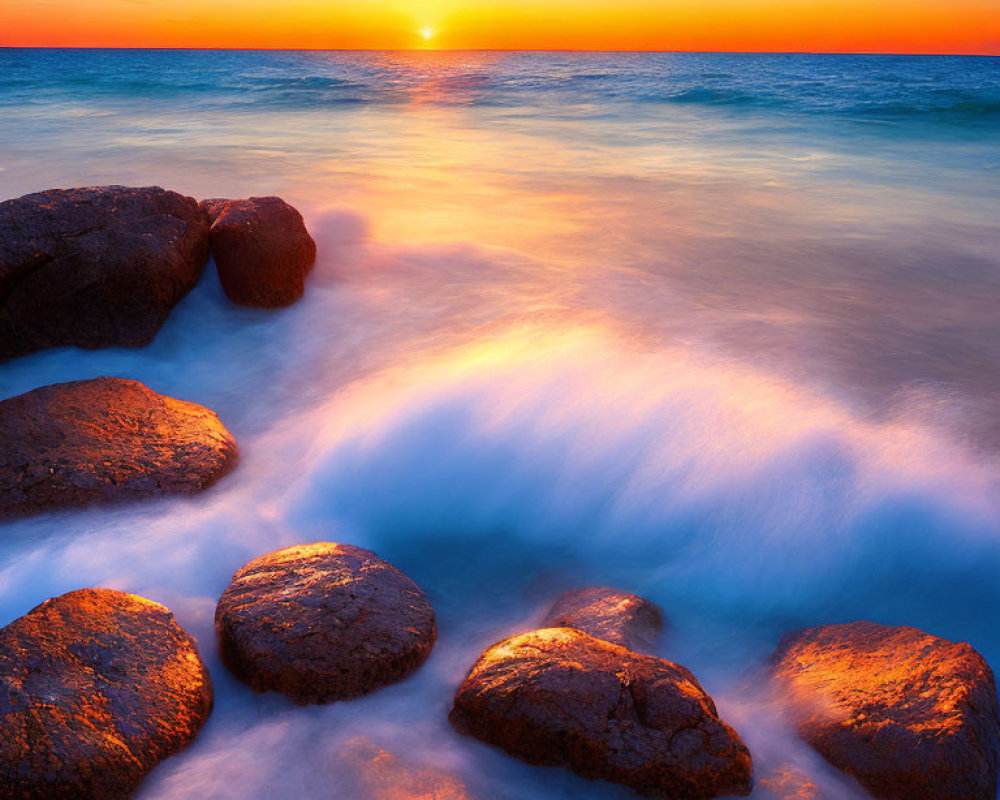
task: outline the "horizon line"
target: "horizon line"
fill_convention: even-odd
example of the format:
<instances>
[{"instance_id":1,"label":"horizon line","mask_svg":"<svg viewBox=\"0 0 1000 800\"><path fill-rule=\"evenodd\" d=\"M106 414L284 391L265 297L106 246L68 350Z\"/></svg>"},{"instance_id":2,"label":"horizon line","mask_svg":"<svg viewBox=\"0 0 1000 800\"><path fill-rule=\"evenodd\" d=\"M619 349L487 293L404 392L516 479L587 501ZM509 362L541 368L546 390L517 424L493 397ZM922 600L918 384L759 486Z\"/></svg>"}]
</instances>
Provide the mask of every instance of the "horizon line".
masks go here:
<instances>
[{"instance_id":1,"label":"horizon line","mask_svg":"<svg viewBox=\"0 0 1000 800\"><path fill-rule=\"evenodd\" d=\"M656 54L797 55L939 57L1000 58L1000 53L980 52L924 51L826 50L735 50L661 49L642 48L626 49L602 48L449 48L419 47L405 48L375 47L365 48L273 47L188 47L184 46L104 45L72 45L0 44L0 50L137 50L204 52L325 52L359 53L374 52L417 53L480 53L608 53L615 54L638 53Z\"/></svg>"}]
</instances>

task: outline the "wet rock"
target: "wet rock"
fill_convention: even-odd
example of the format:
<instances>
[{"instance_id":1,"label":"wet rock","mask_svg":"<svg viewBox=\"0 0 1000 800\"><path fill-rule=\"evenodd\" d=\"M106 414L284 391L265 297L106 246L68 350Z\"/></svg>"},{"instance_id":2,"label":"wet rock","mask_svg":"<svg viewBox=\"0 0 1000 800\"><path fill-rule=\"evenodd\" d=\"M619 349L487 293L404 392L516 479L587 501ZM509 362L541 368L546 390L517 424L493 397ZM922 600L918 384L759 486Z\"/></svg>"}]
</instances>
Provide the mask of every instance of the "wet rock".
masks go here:
<instances>
[{"instance_id":1,"label":"wet rock","mask_svg":"<svg viewBox=\"0 0 1000 800\"><path fill-rule=\"evenodd\" d=\"M288 547L256 558L238 571L220 599L215 618L223 659L235 675L258 691L279 691L299 703L321 703L358 696L407 676L425 660L437 636L433 610L425 594L408 577L370 551L344 544L320 543Z\"/></svg>"},{"instance_id":2,"label":"wet rock","mask_svg":"<svg viewBox=\"0 0 1000 800\"><path fill-rule=\"evenodd\" d=\"M238 452L236 443L215 414L202 406L157 394L139 382L115 378L98 378L47 386L0 402L0 440L5 444L0 452L0 515L33 513L51 508L179 493L193 493L207 488L234 465Z\"/></svg>"},{"instance_id":3,"label":"wet rock","mask_svg":"<svg viewBox=\"0 0 1000 800\"><path fill-rule=\"evenodd\" d=\"M305 277L315 262L316 247L298 211L278 197L252 197L239 200L214 199L203 201L203 207L211 220L211 247L223 289L231 301L242 305L269 308L289 306L303 296Z\"/></svg>"},{"instance_id":4,"label":"wet rock","mask_svg":"<svg viewBox=\"0 0 1000 800\"><path fill-rule=\"evenodd\" d=\"M969 644L955 644L908 627L890 627L867 622L817 627L785 636L775 657L774 676L778 690L787 698L799 734L835 766L857 779L874 797L897 800L996 800L1000 730L994 676L985 661Z\"/></svg>"},{"instance_id":5,"label":"wet rock","mask_svg":"<svg viewBox=\"0 0 1000 800\"><path fill-rule=\"evenodd\" d=\"M759 787L765 797L775 800L820 800L819 790L817 785L802 771L790 765L781 765L759 781Z\"/></svg>"},{"instance_id":6,"label":"wet rock","mask_svg":"<svg viewBox=\"0 0 1000 800\"><path fill-rule=\"evenodd\" d=\"M8 359L48 348L73 345L91 349L110 346L140 347L150 342L174 306L196 285L209 255L209 225L207 215L192 198L156 187L107 186L45 191L0 203L0 359Z\"/></svg>"},{"instance_id":7,"label":"wet rock","mask_svg":"<svg viewBox=\"0 0 1000 800\"><path fill-rule=\"evenodd\" d=\"M719 719L714 703L687 669L666 660L640 654L569 628L548 628L509 638L485 650L459 689L449 718L458 730L499 747L531 764L569 767L582 776L621 783L643 794L680 799L749 794L752 775L751 756L735 731Z\"/></svg>"},{"instance_id":8,"label":"wet rock","mask_svg":"<svg viewBox=\"0 0 1000 800\"><path fill-rule=\"evenodd\" d=\"M606 587L589 587L565 592L556 602L544 620L542 627L571 627L587 633L596 638L616 644L638 652L650 653L654 650L663 626L662 612L656 605L638 596Z\"/></svg>"},{"instance_id":9,"label":"wet rock","mask_svg":"<svg viewBox=\"0 0 1000 800\"><path fill-rule=\"evenodd\" d=\"M444 771L429 767L410 764L362 737L346 741L338 754L337 763L341 791L347 796L362 798L366 800L473 800L464 782Z\"/></svg>"},{"instance_id":10,"label":"wet rock","mask_svg":"<svg viewBox=\"0 0 1000 800\"><path fill-rule=\"evenodd\" d=\"M212 704L212 685L193 639L178 626L170 610L135 595L103 589L84 589L49 600L0 631L0 799L19 800L116 800L129 797L153 766L190 743L208 718Z\"/></svg>"}]
</instances>

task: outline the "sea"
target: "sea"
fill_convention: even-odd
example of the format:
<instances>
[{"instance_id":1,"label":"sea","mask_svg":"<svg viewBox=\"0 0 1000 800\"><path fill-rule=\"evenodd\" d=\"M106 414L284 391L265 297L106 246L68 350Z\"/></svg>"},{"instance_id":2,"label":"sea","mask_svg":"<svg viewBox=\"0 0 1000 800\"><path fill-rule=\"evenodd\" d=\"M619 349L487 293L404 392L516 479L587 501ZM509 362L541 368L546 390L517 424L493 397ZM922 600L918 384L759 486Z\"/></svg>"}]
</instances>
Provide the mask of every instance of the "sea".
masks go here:
<instances>
[{"instance_id":1,"label":"sea","mask_svg":"<svg viewBox=\"0 0 1000 800\"><path fill-rule=\"evenodd\" d=\"M605 584L643 595L661 605L668 623L657 654L689 667L754 753L757 799L772 798L782 776L804 775L824 800L858 800L866 795L794 737L767 685L767 662L783 634L796 628L862 619L914 627L973 647L1000 668L1000 58L853 55L519 52L301 52L0 49L0 200L52 187L155 184L200 198L279 194L301 210L319 246L303 300L280 312L236 307L225 299L211 264L150 345L142 349L52 350L0 364L0 399L50 383L107 375L138 379L157 391L214 408L241 444L240 466L199 497L49 513L0 527L0 625L48 598L87 585L128 590L165 604L197 639L216 684L216 710L193 746L158 766L138 793L141 800L371 800L346 780L337 755L361 735L407 764L454 775L480 800L558 800L632 797L626 789L527 764L452 731L446 719L455 690L483 648L509 635L532 629L564 589ZM428 662L409 679L357 700L302 708L276 694L256 695L221 666L213 626L214 605L235 570L255 556L293 543L336 540L372 549L410 575L428 593L437 613L439 640Z\"/></svg>"}]
</instances>

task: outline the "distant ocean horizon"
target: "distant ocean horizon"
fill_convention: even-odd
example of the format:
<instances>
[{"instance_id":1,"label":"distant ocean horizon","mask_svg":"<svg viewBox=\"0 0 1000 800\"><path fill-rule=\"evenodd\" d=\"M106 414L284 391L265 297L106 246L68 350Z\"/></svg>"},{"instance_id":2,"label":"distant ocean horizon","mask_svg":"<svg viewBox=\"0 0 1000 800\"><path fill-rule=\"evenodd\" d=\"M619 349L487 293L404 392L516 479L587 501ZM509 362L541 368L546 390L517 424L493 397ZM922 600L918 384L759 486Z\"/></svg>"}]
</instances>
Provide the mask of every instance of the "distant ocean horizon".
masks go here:
<instances>
[{"instance_id":1,"label":"distant ocean horizon","mask_svg":"<svg viewBox=\"0 0 1000 800\"><path fill-rule=\"evenodd\" d=\"M316 798L336 784L332 754L353 735L459 776L476 796L526 800L628 797L620 788L516 762L451 731L446 715L455 687L484 646L534 626L559 592L578 585L613 585L652 599L670 621L660 653L691 668L753 751L758 779L790 763L812 778L824 800L861 800L860 791L799 742L771 705L758 673L784 633L797 627L862 619L913 626L973 646L1000 670L1000 132L1000 60L992 56L443 51L0 50L0 200L56 186L161 185L198 198L279 194L302 211L320 249L302 301L279 313L237 308L226 301L211 267L148 348L53 351L0 364L0 399L57 381L116 374L215 409L242 446L240 467L202 497L46 515L8 524L0 543L0 625L47 598L84 585L119 587L167 604L198 640L217 685L217 709L192 747L158 767L139 798ZM426 589L438 615L439 640L429 661L409 680L355 701L305 709L247 691L220 665L211 621L215 602L236 569L255 556L296 542L340 540L374 549Z\"/></svg>"}]
</instances>

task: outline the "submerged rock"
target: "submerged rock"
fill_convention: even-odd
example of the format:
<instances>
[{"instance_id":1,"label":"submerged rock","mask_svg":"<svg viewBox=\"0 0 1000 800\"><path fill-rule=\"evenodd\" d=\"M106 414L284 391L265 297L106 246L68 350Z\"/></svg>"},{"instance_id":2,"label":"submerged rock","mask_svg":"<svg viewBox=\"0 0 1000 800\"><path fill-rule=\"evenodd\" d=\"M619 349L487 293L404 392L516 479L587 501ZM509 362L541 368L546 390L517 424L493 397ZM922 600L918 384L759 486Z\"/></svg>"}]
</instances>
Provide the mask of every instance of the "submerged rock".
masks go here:
<instances>
[{"instance_id":1,"label":"submerged rock","mask_svg":"<svg viewBox=\"0 0 1000 800\"><path fill-rule=\"evenodd\" d=\"M367 800L473 800L464 782L444 771L430 767L410 764L363 737L358 737L345 742L338 754L337 761L339 789L343 796L363 798Z\"/></svg>"},{"instance_id":2,"label":"submerged rock","mask_svg":"<svg viewBox=\"0 0 1000 800\"><path fill-rule=\"evenodd\" d=\"M791 765L784 764L777 767L765 777L759 780L758 786L765 797L775 800L820 800L819 788L805 773Z\"/></svg>"},{"instance_id":3,"label":"submerged rock","mask_svg":"<svg viewBox=\"0 0 1000 800\"><path fill-rule=\"evenodd\" d=\"M663 626L663 614L656 605L636 595L605 587L589 587L565 592L556 602L545 618L542 627L571 627L589 634L594 637L635 651L648 653L654 650Z\"/></svg>"},{"instance_id":4,"label":"submerged rock","mask_svg":"<svg viewBox=\"0 0 1000 800\"><path fill-rule=\"evenodd\" d=\"M116 800L129 797L151 768L192 741L210 714L213 696L210 678L193 639L182 630L165 607L134 595L103 589L83 589L49 600L0 631L0 798L12 800Z\"/></svg>"},{"instance_id":5,"label":"submerged rock","mask_svg":"<svg viewBox=\"0 0 1000 800\"><path fill-rule=\"evenodd\" d=\"M775 655L774 676L777 688L786 696L800 735L836 767L857 779L873 796L893 800L996 800L1000 731L994 676L984 659L968 644L955 644L908 627L890 627L865 621L851 624L820 626L786 636Z\"/></svg>"},{"instance_id":6,"label":"submerged rock","mask_svg":"<svg viewBox=\"0 0 1000 800\"><path fill-rule=\"evenodd\" d=\"M156 187L106 186L45 191L0 203L0 359L8 359L44 349L72 345L88 348L112 346L139 347L150 342L174 306L196 285L209 255L209 225L207 216L195 199Z\"/></svg>"},{"instance_id":7,"label":"submerged rock","mask_svg":"<svg viewBox=\"0 0 1000 800\"><path fill-rule=\"evenodd\" d=\"M621 783L644 794L679 799L749 794L752 776L751 755L737 734L719 718L713 701L687 669L666 660L640 654L569 628L548 628L509 638L485 650L457 692L450 718L457 729L503 749L531 764L569 767L582 776Z\"/></svg>"},{"instance_id":8,"label":"submerged rock","mask_svg":"<svg viewBox=\"0 0 1000 800\"><path fill-rule=\"evenodd\" d=\"M241 305L270 308L288 306L303 297L305 277L315 262L316 247L298 211L279 197L252 197L238 200L215 199L203 201L203 206L211 221L211 247L223 289L232 301Z\"/></svg>"},{"instance_id":9,"label":"submerged rock","mask_svg":"<svg viewBox=\"0 0 1000 800\"><path fill-rule=\"evenodd\" d=\"M0 402L0 440L5 444L0 452L0 515L39 512L50 508L178 493L193 493L207 488L234 465L238 451L236 443L214 413L202 406L157 394L139 382L115 378L98 378L90 380L50 385Z\"/></svg>"},{"instance_id":10,"label":"submerged rock","mask_svg":"<svg viewBox=\"0 0 1000 800\"><path fill-rule=\"evenodd\" d=\"M426 659L436 638L434 612L425 594L405 575L370 551L344 544L320 543L287 547L254 559L237 572L218 603L215 620L223 659L235 675L258 691L279 691L299 703L322 703L358 696L407 676Z\"/></svg>"}]
</instances>

